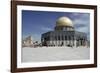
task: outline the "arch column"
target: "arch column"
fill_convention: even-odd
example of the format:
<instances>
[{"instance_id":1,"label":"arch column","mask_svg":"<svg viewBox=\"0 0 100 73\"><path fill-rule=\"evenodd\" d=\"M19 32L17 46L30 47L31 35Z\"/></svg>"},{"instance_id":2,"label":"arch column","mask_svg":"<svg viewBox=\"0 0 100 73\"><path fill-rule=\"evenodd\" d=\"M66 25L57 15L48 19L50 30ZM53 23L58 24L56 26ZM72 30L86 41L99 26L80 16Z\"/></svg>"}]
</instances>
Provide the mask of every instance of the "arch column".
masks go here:
<instances>
[{"instance_id":1,"label":"arch column","mask_svg":"<svg viewBox=\"0 0 100 73\"><path fill-rule=\"evenodd\" d=\"M57 45L58 47L58 34L56 37Z\"/></svg>"},{"instance_id":2,"label":"arch column","mask_svg":"<svg viewBox=\"0 0 100 73\"><path fill-rule=\"evenodd\" d=\"M75 36L74 37L74 46L77 47L77 40Z\"/></svg>"},{"instance_id":3,"label":"arch column","mask_svg":"<svg viewBox=\"0 0 100 73\"><path fill-rule=\"evenodd\" d=\"M60 45L61 47L62 39L62 35L60 33Z\"/></svg>"},{"instance_id":4,"label":"arch column","mask_svg":"<svg viewBox=\"0 0 100 73\"><path fill-rule=\"evenodd\" d=\"M64 44L62 45L66 46L66 42L65 35L63 35L63 42Z\"/></svg>"},{"instance_id":5,"label":"arch column","mask_svg":"<svg viewBox=\"0 0 100 73\"><path fill-rule=\"evenodd\" d=\"M67 47L67 34L65 37L66 45Z\"/></svg>"}]
</instances>

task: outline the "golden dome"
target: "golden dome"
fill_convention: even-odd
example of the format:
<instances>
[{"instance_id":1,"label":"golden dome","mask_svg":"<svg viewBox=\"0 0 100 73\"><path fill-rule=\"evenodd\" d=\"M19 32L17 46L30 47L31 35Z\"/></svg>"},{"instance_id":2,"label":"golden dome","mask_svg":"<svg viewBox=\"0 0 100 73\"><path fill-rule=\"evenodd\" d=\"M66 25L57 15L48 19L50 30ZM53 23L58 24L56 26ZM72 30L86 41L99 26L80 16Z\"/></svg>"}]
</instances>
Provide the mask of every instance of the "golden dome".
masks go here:
<instances>
[{"instance_id":1,"label":"golden dome","mask_svg":"<svg viewBox=\"0 0 100 73\"><path fill-rule=\"evenodd\" d=\"M73 24L72 20L67 17L61 17L57 20L56 25L57 26L73 26Z\"/></svg>"}]
</instances>

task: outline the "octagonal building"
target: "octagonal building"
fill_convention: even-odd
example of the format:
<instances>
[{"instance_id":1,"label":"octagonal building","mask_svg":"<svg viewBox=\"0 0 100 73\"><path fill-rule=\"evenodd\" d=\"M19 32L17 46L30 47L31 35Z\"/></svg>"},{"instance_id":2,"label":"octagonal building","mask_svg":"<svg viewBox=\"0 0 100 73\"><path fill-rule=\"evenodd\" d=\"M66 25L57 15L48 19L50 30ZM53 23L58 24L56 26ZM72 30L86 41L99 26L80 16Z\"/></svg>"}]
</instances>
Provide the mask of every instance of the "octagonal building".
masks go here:
<instances>
[{"instance_id":1,"label":"octagonal building","mask_svg":"<svg viewBox=\"0 0 100 73\"><path fill-rule=\"evenodd\" d=\"M41 40L42 46L67 46L71 47L75 46L73 47L83 46L87 46L87 41L88 43L87 38L87 37L86 33L75 31L72 20L69 18L64 16L64 17L57 18L59 19L56 21L56 25L54 29L54 31L49 31L45 33L44 32L41 36Z\"/></svg>"}]
</instances>

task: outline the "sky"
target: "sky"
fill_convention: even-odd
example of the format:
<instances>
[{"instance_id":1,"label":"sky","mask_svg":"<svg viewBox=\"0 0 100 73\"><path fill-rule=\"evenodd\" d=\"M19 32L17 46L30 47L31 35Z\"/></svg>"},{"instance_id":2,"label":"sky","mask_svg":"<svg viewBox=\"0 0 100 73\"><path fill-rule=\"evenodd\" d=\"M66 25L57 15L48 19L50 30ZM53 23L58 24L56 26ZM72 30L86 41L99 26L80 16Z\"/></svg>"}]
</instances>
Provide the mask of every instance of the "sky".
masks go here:
<instances>
[{"instance_id":1,"label":"sky","mask_svg":"<svg viewBox=\"0 0 100 73\"><path fill-rule=\"evenodd\" d=\"M31 35L33 37L33 41L39 41L40 43L41 39L41 34L42 34L49 31L53 31L55 26L56 26L56 23L57 19L63 16L68 17L73 21L73 25L74 25L76 31L85 32L87 35L89 41L90 35L90 15L89 13L85 13L71 12L57 12L43 11L36 11L26 10L22 10L22 38L24 38Z\"/></svg>"}]
</instances>

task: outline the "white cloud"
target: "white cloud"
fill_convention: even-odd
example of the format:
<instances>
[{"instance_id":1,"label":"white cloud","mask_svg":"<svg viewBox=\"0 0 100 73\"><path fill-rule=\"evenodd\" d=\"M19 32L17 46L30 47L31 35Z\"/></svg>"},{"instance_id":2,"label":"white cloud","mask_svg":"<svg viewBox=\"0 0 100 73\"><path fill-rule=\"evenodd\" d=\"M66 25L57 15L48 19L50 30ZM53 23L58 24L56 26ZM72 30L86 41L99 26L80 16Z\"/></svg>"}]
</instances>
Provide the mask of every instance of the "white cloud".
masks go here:
<instances>
[{"instance_id":1,"label":"white cloud","mask_svg":"<svg viewBox=\"0 0 100 73\"><path fill-rule=\"evenodd\" d=\"M89 15L87 14L75 13L72 15L74 18L73 23L76 29L77 30L83 32L87 32L85 33L89 32L90 23L89 19Z\"/></svg>"},{"instance_id":2,"label":"white cloud","mask_svg":"<svg viewBox=\"0 0 100 73\"><path fill-rule=\"evenodd\" d=\"M81 28L77 28L76 30L82 32L88 33L88 31L89 31L87 27L79 27Z\"/></svg>"},{"instance_id":3,"label":"white cloud","mask_svg":"<svg viewBox=\"0 0 100 73\"><path fill-rule=\"evenodd\" d=\"M77 26L75 25L79 25L82 26L80 25L88 26L89 24L89 22L87 21L82 20L84 19L77 19L73 21L74 25Z\"/></svg>"},{"instance_id":4,"label":"white cloud","mask_svg":"<svg viewBox=\"0 0 100 73\"><path fill-rule=\"evenodd\" d=\"M47 27L41 27L41 30L44 31L52 31L54 29Z\"/></svg>"}]
</instances>

